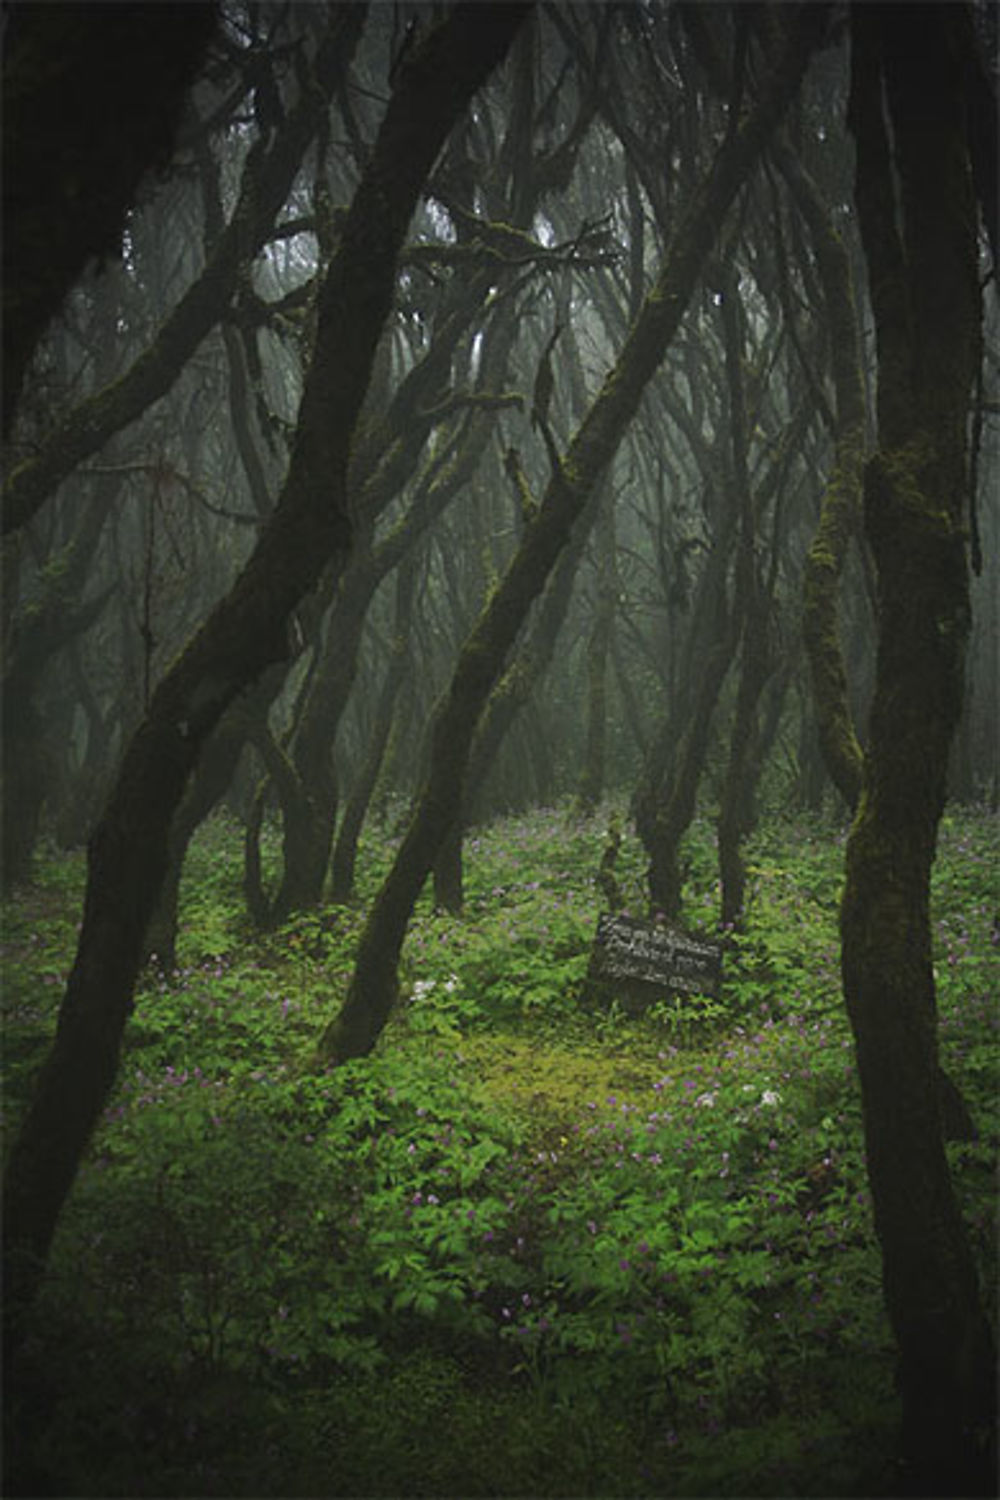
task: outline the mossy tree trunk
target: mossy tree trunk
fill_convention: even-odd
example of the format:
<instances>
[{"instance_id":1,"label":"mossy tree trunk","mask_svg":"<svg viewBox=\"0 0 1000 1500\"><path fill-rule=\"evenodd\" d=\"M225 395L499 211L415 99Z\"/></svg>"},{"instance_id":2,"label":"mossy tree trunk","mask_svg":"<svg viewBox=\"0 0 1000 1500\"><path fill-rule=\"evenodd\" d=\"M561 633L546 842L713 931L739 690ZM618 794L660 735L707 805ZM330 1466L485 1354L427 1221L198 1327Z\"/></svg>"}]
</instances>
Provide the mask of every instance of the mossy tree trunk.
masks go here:
<instances>
[{"instance_id":1,"label":"mossy tree trunk","mask_svg":"<svg viewBox=\"0 0 1000 1500\"><path fill-rule=\"evenodd\" d=\"M366 169L344 221L340 245L320 288L316 348L306 377L288 472L278 504L237 581L162 680L128 749L107 808L90 842L86 897L78 948L59 1016L56 1037L8 1160L4 1184L4 1301L6 1337L16 1346L42 1275L58 1216L91 1132L112 1087L146 931L166 868L170 823L202 745L230 703L272 662L283 658L288 615L327 567L342 561L351 543L346 502L348 465L352 439L382 328L391 306L398 253L426 177L451 127L507 48L528 7L514 4L460 5L430 33L401 70Z\"/></svg>"},{"instance_id":2,"label":"mossy tree trunk","mask_svg":"<svg viewBox=\"0 0 1000 1500\"><path fill-rule=\"evenodd\" d=\"M840 639L838 602L842 575L849 547L860 527L862 479L866 446L866 401L849 255L815 186L792 150L784 142L776 152L779 167L809 230L824 298L835 396L835 445L834 460L821 502L819 523L806 557L803 576L803 635L807 654L820 747L828 773L850 810L854 811L860 794L862 755L850 708L847 673Z\"/></svg>"},{"instance_id":3,"label":"mossy tree trunk","mask_svg":"<svg viewBox=\"0 0 1000 1500\"><path fill-rule=\"evenodd\" d=\"M649 381L679 325L730 204L797 89L811 53L826 24L826 10L807 6L796 9L782 55L753 110L720 148L712 168L681 214L661 272L629 333L618 360L573 437L562 463L554 470L538 510L528 522L518 548L463 647L450 684L432 717L430 769L393 864L372 906L359 943L355 969L344 1006L323 1034L321 1054L338 1062L367 1053L380 1035L396 998L399 954L415 903L457 813L455 789L462 787L477 724L530 606L543 589L576 520L611 461Z\"/></svg>"},{"instance_id":4,"label":"mossy tree trunk","mask_svg":"<svg viewBox=\"0 0 1000 1500\"><path fill-rule=\"evenodd\" d=\"M944 1149L928 890L953 732L960 714L969 600L963 503L966 495L966 422L979 349L976 220L967 148L954 7L922 6L917 26L907 8L861 5L853 9L851 124L857 142L856 197L876 326L878 362L878 446L864 473L865 525L878 573L878 644L876 682L860 803L848 842L841 921L843 982L861 1077L868 1170L882 1255L885 1299L897 1346L903 1413L904 1494L995 1494L996 1371L993 1345Z\"/></svg>"}]
</instances>

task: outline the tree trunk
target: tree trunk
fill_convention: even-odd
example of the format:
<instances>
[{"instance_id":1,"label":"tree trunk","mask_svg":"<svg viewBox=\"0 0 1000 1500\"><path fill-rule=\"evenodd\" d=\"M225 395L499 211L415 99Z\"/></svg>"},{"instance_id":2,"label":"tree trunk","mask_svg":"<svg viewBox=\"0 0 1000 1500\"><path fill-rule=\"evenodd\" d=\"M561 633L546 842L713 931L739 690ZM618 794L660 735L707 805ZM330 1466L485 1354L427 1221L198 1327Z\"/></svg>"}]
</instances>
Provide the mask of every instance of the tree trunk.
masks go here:
<instances>
[{"instance_id":1,"label":"tree trunk","mask_svg":"<svg viewBox=\"0 0 1000 1500\"><path fill-rule=\"evenodd\" d=\"M852 812L860 796L862 755L852 719L838 619L838 598L847 551L860 523L862 477L866 442L866 403L849 256L833 226L818 192L791 149L784 145L777 151L778 164L809 229L825 300L836 402L835 458L822 499L818 526L805 560L803 583L803 634L809 665L820 746L830 777Z\"/></svg>"},{"instance_id":2,"label":"tree trunk","mask_svg":"<svg viewBox=\"0 0 1000 1500\"><path fill-rule=\"evenodd\" d=\"M642 767L632 799L632 810L640 839L651 857L656 837L656 811L670 796L671 781L677 767L679 748L694 713L706 652L710 653L718 635L729 626L724 621L734 523L731 513L716 519L706 516L713 538L709 554L700 575L693 604L687 605L686 587L683 608L688 614L688 625L681 650L674 644L680 633L679 610L673 612L668 671L663 693L667 706L645 747Z\"/></svg>"},{"instance_id":3,"label":"tree trunk","mask_svg":"<svg viewBox=\"0 0 1000 1500\"><path fill-rule=\"evenodd\" d=\"M397 583L395 623L390 658L386 668L367 750L345 806L332 857L332 898L335 902L346 903L353 893L355 861L359 837L378 778L389 740L399 692L404 682L410 657L408 647L415 573L412 561L407 561L402 566Z\"/></svg>"},{"instance_id":4,"label":"tree trunk","mask_svg":"<svg viewBox=\"0 0 1000 1500\"><path fill-rule=\"evenodd\" d=\"M433 866L434 888L434 903L436 908L454 915L461 913L464 903L463 821L456 818L442 843Z\"/></svg>"},{"instance_id":5,"label":"tree trunk","mask_svg":"<svg viewBox=\"0 0 1000 1500\"><path fill-rule=\"evenodd\" d=\"M761 507L752 495L748 461L749 437L744 368L744 316L737 277L731 265L722 272L722 314L734 490L740 518L740 535L736 565L735 608L741 648L741 668L720 812L717 825L723 923L733 927L741 923L745 882L742 842L751 829L755 776L754 767L758 701L770 669L769 592L765 588L756 557L757 512ZM775 536L773 554L776 560L780 546Z\"/></svg>"},{"instance_id":6,"label":"tree trunk","mask_svg":"<svg viewBox=\"0 0 1000 1500\"><path fill-rule=\"evenodd\" d=\"M726 620L720 627L713 644L702 659L702 673L696 690L689 720L676 752L668 790L657 801L651 825L643 839L649 858L647 877L651 912L672 920L679 917L682 903L683 873L680 851L681 841L694 816L698 782L706 760L712 716L732 659L734 644L731 625Z\"/></svg>"},{"instance_id":7,"label":"tree trunk","mask_svg":"<svg viewBox=\"0 0 1000 1500\"><path fill-rule=\"evenodd\" d=\"M797 685L797 709L798 723L797 742L794 762L796 771L795 790L797 804L809 813L818 815L822 810L825 791L829 783L829 775L819 740L811 683L800 681Z\"/></svg>"},{"instance_id":8,"label":"tree trunk","mask_svg":"<svg viewBox=\"0 0 1000 1500\"><path fill-rule=\"evenodd\" d=\"M672 710L658 729L649 747L633 803L636 828L648 857L647 880L651 910L673 919L680 915L683 878L679 846L695 812L697 788L706 757L711 720L735 650L734 622L727 594L727 575L732 545L733 518L728 516L723 534L717 534L700 581L685 651L686 666Z\"/></svg>"},{"instance_id":9,"label":"tree trunk","mask_svg":"<svg viewBox=\"0 0 1000 1500\"><path fill-rule=\"evenodd\" d=\"M538 511L528 522L521 543L463 647L451 683L432 718L430 771L393 864L373 905L359 943L355 969L344 1006L322 1036L322 1055L337 1062L367 1053L380 1035L396 998L398 958L415 903L455 816L455 787L462 787L476 726L528 610L542 590L578 516L611 461L647 385L677 329L728 208L796 90L812 50L826 24L826 10L807 6L797 9L786 48L757 105L720 148L714 164L682 216L659 277L629 333L617 363L571 441L563 462L555 468Z\"/></svg>"},{"instance_id":10,"label":"tree trunk","mask_svg":"<svg viewBox=\"0 0 1000 1500\"><path fill-rule=\"evenodd\" d=\"M615 555L614 499L610 494L602 510L597 536L597 603L587 647L587 693L584 759L577 795L577 806L583 814L593 812L604 792L607 726L607 668L613 630L618 588Z\"/></svg>"},{"instance_id":11,"label":"tree trunk","mask_svg":"<svg viewBox=\"0 0 1000 1500\"><path fill-rule=\"evenodd\" d=\"M168 842L168 863L158 900L145 937L144 958L154 961L167 973L176 968L176 953L179 893L185 859L190 839L227 792L254 726L265 720L271 702L280 689L285 676L284 662L266 670L251 690L235 702L223 716L204 747L172 821Z\"/></svg>"},{"instance_id":12,"label":"tree trunk","mask_svg":"<svg viewBox=\"0 0 1000 1500\"><path fill-rule=\"evenodd\" d=\"M966 421L978 350L976 215L971 188L952 7L922 6L917 27L908 8L855 6L850 124L857 140L856 200L868 269L878 348L878 449L865 471L865 525L877 566L879 630L875 689L861 799L848 844L841 922L843 983L857 1048L875 1222L882 1248L885 1301L898 1348L906 1494L995 1494L995 1354L943 1145L929 905L930 875L945 792L949 745L961 711L963 658L970 617L962 508L966 489ZM891 117L892 157L882 98Z\"/></svg>"},{"instance_id":13,"label":"tree trunk","mask_svg":"<svg viewBox=\"0 0 1000 1500\"><path fill-rule=\"evenodd\" d=\"M316 349L306 377L288 473L280 499L241 575L161 682L126 753L115 789L90 843L87 891L78 950L62 1005L56 1037L11 1153L4 1182L4 1297L6 1337L16 1343L41 1278L60 1210L95 1122L113 1084L145 934L166 868L170 823L202 744L232 700L271 662L283 658L288 615L333 559L341 563L351 541L346 501L349 450L380 334L392 302L398 253L424 182L448 132L507 48L526 11L525 5L459 5L401 68L369 162L343 223L342 239L320 290Z\"/></svg>"},{"instance_id":14,"label":"tree trunk","mask_svg":"<svg viewBox=\"0 0 1000 1500\"><path fill-rule=\"evenodd\" d=\"M773 668L767 599L755 599L744 627L739 681L722 802L718 822L718 845L721 891L721 919L724 926L739 928L742 923L746 876L742 845L754 828L756 784L761 762L758 714L759 701Z\"/></svg>"}]
</instances>

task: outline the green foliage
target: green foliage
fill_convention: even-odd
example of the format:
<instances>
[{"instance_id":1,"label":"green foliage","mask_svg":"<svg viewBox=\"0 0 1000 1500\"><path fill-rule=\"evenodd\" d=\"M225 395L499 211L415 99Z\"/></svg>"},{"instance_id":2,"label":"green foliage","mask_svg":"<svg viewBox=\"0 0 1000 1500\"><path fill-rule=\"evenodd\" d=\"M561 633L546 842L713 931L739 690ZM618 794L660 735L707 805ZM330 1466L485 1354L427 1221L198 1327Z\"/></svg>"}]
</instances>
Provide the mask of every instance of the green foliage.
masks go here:
<instances>
[{"instance_id":1,"label":"green foliage","mask_svg":"<svg viewBox=\"0 0 1000 1500\"><path fill-rule=\"evenodd\" d=\"M838 998L836 916L842 849L821 824L766 825L753 840L746 930L731 937L720 1000L667 1001L639 1017L582 1008L581 989L600 904L594 883L604 827L551 811L498 824L468 841L466 915L419 911L405 947L401 1003L374 1056L324 1074L309 1070L316 1036L344 994L360 919L358 908L308 912L263 938L248 933L239 908L239 845L223 820L201 834L185 877L178 971L144 976L115 1092L62 1221L30 1346L19 1465L49 1492L88 1494L873 1494L883 1487L896 1407L861 1142L860 1102L850 1037ZM991 880L998 852L995 825L967 814L946 823L934 890L942 1054L980 1124L980 1142L952 1148L953 1170L989 1294L996 1298L994 1176L998 1126L996 976ZM61 860L5 912L5 1100L16 1116L51 1029L73 945L80 864ZM718 900L712 828L699 823L691 834L688 923L711 932ZM637 851L624 848L622 875L637 890Z\"/></svg>"}]
</instances>

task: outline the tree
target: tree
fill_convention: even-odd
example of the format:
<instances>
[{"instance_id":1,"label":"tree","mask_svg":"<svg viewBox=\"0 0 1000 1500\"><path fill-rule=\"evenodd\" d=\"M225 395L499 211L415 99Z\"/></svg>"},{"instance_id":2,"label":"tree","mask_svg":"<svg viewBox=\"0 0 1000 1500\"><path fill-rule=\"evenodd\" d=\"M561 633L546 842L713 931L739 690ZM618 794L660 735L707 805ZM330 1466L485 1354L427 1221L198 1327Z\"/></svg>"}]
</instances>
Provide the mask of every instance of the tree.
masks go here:
<instances>
[{"instance_id":1,"label":"tree","mask_svg":"<svg viewBox=\"0 0 1000 1500\"><path fill-rule=\"evenodd\" d=\"M964 508L967 494L966 426L979 352L976 209L963 109L963 12L943 5L921 7L918 26L908 8L864 4L853 8L850 124L857 143L855 198L866 260L878 355L878 436L864 475L865 528L878 574L878 658L860 801L848 842L841 920L843 981L861 1076L868 1169L882 1254L886 1305L898 1347L906 1494L995 1494L996 1357L944 1151L929 910L930 875L945 794L949 745L961 711L963 658L970 621Z\"/></svg>"},{"instance_id":2,"label":"tree","mask_svg":"<svg viewBox=\"0 0 1000 1500\"><path fill-rule=\"evenodd\" d=\"M5 213L3 235L3 434L8 435L27 368L40 337L91 259L118 255L126 213L134 204L143 174L169 165L181 108L218 22L216 0L179 6L166 3L10 4L4 17L3 160Z\"/></svg>"},{"instance_id":3,"label":"tree","mask_svg":"<svg viewBox=\"0 0 1000 1500\"><path fill-rule=\"evenodd\" d=\"M305 90L278 130L256 138L246 158L236 205L225 230L217 236L205 266L157 330L156 335L123 375L76 405L55 426L40 451L24 459L6 479L2 495L4 536L22 529L56 488L72 471L167 392L194 351L225 312L241 274L266 241L273 228L275 216L287 198L304 153L318 129L320 112L326 107L344 66L344 40L351 35L353 9L347 6L340 11L317 52L313 87Z\"/></svg>"},{"instance_id":4,"label":"tree","mask_svg":"<svg viewBox=\"0 0 1000 1500\"><path fill-rule=\"evenodd\" d=\"M462 786L477 725L530 606L541 593L579 515L610 464L646 388L678 326L731 203L796 90L826 22L826 10L806 6L795 11L784 49L754 109L721 145L711 169L681 217L658 278L629 333L618 360L554 470L539 507L528 522L519 547L464 644L449 687L436 708L430 729L430 768L394 863L372 906L359 943L355 969L344 1006L322 1037L322 1053L338 1062L369 1052L382 1029L396 999L398 958L415 902L456 816L455 788Z\"/></svg>"},{"instance_id":5,"label":"tree","mask_svg":"<svg viewBox=\"0 0 1000 1500\"><path fill-rule=\"evenodd\" d=\"M449 130L505 51L527 12L527 5L458 5L400 68L373 152L343 224L340 242L319 294L315 349L306 379L288 473L278 502L238 580L161 681L126 752L116 785L89 845L87 890L78 949L60 1012L57 1034L8 1160L4 1183L4 1297L7 1338L16 1345L41 1277L55 1225L91 1130L111 1087L147 928L166 869L170 824L201 747L228 706L272 662L283 658L288 615L328 566L343 565L352 536L346 502L349 455L376 348L392 299L398 252L422 187ZM343 47L354 46L365 20L364 10L352 7L332 14Z\"/></svg>"}]
</instances>

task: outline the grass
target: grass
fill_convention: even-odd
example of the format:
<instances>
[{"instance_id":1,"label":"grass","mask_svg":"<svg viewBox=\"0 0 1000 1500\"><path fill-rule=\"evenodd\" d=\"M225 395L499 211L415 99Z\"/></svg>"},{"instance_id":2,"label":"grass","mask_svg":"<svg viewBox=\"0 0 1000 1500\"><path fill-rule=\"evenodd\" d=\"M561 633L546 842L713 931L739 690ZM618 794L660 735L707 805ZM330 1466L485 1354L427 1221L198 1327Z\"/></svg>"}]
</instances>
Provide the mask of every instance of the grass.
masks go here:
<instances>
[{"instance_id":1,"label":"grass","mask_svg":"<svg viewBox=\"0 0 1000 1500\"><path fill-rule=\"evenodd\" d=\"M116 1089L64 1214L33 1333L8 1493L96 1495L873 1495L889 1490L897 1409L864 1169L857 1080L838 988L836 924L843 836L818 822L773 821L754 840L746 932L730 956L720 1004L659 1004L641 1019L587 1008L584 978L600 902L594 885L605 825L555 809L497 823L468 840L466 915L417 911L403 957L404 999L373 1057L327 1074L309 1069L316 1038L342 997L364 905L305 914L266 938L249 932L240 905L239 837L221 818L200 834L186 872L178 972L143 978ZM996 820L956 811L945 822L934 883L942 1055L979 1121L980 1142L951 1149L955 1178L991 1307L996 1305L994 1173L998 1132ZM4 916L5 1109L14 1123L50 1034L73 948L82 875L80 860L54 857ZM718 904L711 830L703 823L690 836L687 925L712 933ZM362 897L369 897L390 854L379 839L362 852ZM639 852L626 846L619 873L636 911L642 908Z\"/></svg>"}]
</instances>

